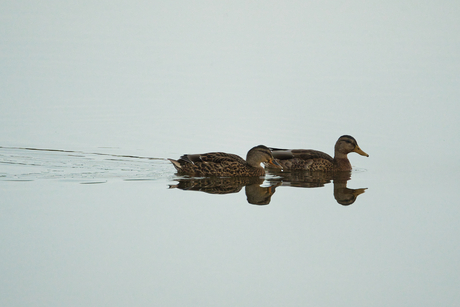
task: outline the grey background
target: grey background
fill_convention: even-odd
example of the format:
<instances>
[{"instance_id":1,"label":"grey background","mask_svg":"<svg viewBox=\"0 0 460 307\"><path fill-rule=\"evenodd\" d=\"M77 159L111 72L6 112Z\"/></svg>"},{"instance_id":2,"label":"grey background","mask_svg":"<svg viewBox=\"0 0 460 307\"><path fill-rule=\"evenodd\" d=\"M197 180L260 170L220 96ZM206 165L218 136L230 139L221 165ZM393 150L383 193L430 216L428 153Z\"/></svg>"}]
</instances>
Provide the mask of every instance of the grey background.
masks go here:
<instances>
[{"instance_id":1,"label":"grey background","mask_svg":"<svg viewBox=\"0 0 460 307\"><path fill-rule=\"evenodd\" d=\"M0 190L3 198L0 207L0 302L2 306L148 306L305 306L454 306L459 300L458 156L459 138L460 4L450 1L215 1L112 1L108 2L4 1L0 5ZM352 134L369 157L349 155L355 169L349 187L369 189L350 207L339 206L333 199L331 184L319 189L278 188L269 206L249 206L243 193L220 195L166 189L174 180L174 168L165 160L112 162L89 153L122 154L161 158L219 150L245 156L248 149L258 144L290 148L313 148L332 154L335 140L342 134ZM21 150L10 147L45 148L78 151L79 155ZM134 175L151 180L126 181Z\"/></svg>"}]
</instances>

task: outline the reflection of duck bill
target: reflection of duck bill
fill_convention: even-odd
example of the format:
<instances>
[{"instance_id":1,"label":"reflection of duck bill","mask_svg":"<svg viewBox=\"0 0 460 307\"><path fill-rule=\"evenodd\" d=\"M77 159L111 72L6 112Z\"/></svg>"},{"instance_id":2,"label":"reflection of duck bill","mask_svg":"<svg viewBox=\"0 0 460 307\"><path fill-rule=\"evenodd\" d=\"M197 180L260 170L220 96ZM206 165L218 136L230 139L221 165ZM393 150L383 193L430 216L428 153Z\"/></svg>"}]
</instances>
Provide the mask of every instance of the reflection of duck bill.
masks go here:
<instances>
[{"instance_id":1,"label":"reflection of duck bill","mask_svg":"<svg viewBox=\"0 0 460 307\"><path fill-rule=\"evenodd\" d=\"M336 186L335 185L334 192L334 197L338 203L344 206L348 206L354 203L359 195L364 193L367 188L352 189L344 188L340 188Z\"/></svg>"},{"instance_id":2,"label":"reflection of duck bill","mask_svg":"<svg viewBox=\"0 0 460 307\"><path fill-rule=\"evenodd\" d=\"M352 194L356 197L361 194L365 193L365 190L368 188L361 188L359 189L355 189Z\"/></svg>"}]
</instances>

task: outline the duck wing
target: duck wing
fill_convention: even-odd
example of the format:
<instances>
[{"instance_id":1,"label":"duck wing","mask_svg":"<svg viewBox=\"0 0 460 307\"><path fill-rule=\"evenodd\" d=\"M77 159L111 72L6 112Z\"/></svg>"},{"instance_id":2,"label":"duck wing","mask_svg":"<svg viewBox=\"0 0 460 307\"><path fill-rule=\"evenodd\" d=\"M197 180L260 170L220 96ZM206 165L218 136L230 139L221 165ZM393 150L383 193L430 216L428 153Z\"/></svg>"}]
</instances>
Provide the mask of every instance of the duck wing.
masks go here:
<instances>
[{"instance_id":1,"label":"duck wing","mask_svg":"<svg viewBox=\"0 0 460 307\"><path fill-rule=\"evenodd\" d=\"M237 155L233 154L226 153L220 152L211 152L213 153L199 154L187 154L182 156L178 159L186 163L190 163L194 164L199 163L214 163L218 164L235 163L240 163L245 165L246 161Z\"/></svg>"},{"instance_id":2,"label":"duck wing","mask_svg":"<svg viewBox=\"0 0 460 307\"><path fill-rule=\"evenodd\" d=\"M293 159L295 158L303 160L318 159L324 159L329 161L333 161L333 158L329 155L323 152L315 150L307 149L285 149L271 148L274 159L285 160Z\"/></svg>"}]
</instances>

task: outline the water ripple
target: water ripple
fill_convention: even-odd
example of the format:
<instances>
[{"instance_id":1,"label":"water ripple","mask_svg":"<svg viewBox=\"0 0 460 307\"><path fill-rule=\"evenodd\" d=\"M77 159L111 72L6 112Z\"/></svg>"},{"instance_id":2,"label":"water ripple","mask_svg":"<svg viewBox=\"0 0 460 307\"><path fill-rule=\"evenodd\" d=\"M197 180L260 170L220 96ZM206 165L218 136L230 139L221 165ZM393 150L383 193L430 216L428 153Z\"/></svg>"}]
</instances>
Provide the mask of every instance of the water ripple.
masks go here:
<instances>
[{"instance_id":1,"label":"water ripple","mask_svg":"<svg viewBox=\"0 0 460 307\"><path fill-rule=\"evenodd\" d=\"M74 151L55 149L46 149L23 147L4 147L0 146L0 180L7 181L30 181L42 179L55 179L63 181L75 180L80 183L87 184L105 183L107 180L117 178L128 181L141 180L155 180L168 177L172 171L168 161L162 158L146 157L133 155L111 154L100 152L92 152Z\"/></svg>"}]
</instances>

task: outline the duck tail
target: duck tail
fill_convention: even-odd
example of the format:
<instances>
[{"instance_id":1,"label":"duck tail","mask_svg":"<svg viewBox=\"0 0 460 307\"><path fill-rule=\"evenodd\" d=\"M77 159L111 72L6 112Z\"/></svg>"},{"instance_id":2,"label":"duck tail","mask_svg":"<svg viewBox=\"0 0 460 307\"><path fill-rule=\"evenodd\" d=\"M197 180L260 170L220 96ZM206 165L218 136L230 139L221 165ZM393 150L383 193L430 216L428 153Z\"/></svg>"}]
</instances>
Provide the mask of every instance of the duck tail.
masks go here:
<instances>
[{"instance_id":1,"label":"duck tail","mask_svg":"<svg viewBox=\"0 0 460 307\"><path fill-rule=\"evenodd\" d=\"M286 151L289 149L285 149L277 148L269 147L270 151Z\"/></svg>"},{"instance_id":2,"label":"duck tail","mask_svg":"<svg viewBox=\"0 0 460 307\"><path fill-rule=\"evenodd\" d=\"M174 166L176 169L176 170L180 171L182 168L182 167L178 161L172 159L168 159Z\"/></svg>"}]
</instances>

